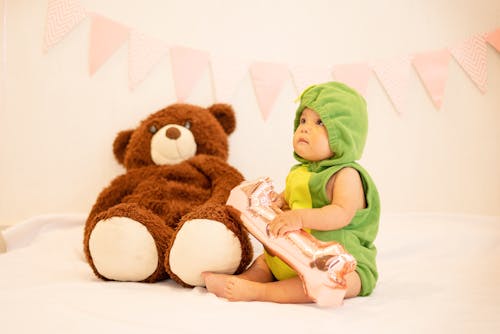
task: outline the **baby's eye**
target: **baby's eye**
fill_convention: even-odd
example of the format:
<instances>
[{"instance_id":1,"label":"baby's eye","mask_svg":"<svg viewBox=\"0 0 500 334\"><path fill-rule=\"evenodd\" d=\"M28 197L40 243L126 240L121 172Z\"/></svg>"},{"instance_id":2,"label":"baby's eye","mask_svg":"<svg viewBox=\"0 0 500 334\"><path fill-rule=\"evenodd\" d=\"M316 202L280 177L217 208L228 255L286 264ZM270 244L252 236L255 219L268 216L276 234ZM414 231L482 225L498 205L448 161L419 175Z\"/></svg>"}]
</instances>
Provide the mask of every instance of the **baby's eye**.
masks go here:
<instances>
[{"instance_id":1,"label":"baby's eye","mask_svg":"<svg viewBox=\"0 0 500 334\"><path fill-rule=\"evenodd\" d=\"M317 125L322 126L324 125L321 119L318 119L316 122Z\"/></svg>"},{"instance_id":2,"label":"baby's eye","mask_svg":"<svg viewBox=\"0 0 500 334\"><path fill-rule=\"evenodd\" d=\"M306 123L306 119L305 118L301 118L300 120L300 124L305 124Z\"/></svg>"}]
</instances>

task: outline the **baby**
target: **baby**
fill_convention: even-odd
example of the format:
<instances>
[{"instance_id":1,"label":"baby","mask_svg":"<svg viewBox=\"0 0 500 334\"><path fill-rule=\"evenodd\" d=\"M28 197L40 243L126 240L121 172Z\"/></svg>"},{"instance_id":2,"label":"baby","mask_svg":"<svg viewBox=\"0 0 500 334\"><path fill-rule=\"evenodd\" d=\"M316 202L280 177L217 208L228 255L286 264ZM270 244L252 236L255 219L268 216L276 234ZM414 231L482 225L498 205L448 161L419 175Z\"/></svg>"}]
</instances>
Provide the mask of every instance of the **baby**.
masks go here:
<instances>
[{"instance_id":1,"label":"baby","mask_svg":"<svg viewBox=\"0 0 500 334\"><path fill-rule=\"evenodd\" d=\"M285 210L269 223L269 233L276 237L280 237L291 231L303 229L321 241L336 241L343 245L347 251L355 257L357 262L357 269L345 276L347 285L346 298L370 295L374 288L378 277L375 257L376 253L374 242L378 229L380 210L380 203L376 186L367 172L355 161L360 159L364 148L368 127L368 120L365 100L354 89L335 81L308 87L301 96L300 103L295 115L293 143L294 156L300 163L292 167L287 177L285 189L275 200L275 204ZM233 301L268 301L282 303L308 303L313 301L306 293L301 280L294 271L279 258L264 251L247 270L238 276L213 273L203 273L207 290L218 296Z\"/></svg>"}]
</instances>

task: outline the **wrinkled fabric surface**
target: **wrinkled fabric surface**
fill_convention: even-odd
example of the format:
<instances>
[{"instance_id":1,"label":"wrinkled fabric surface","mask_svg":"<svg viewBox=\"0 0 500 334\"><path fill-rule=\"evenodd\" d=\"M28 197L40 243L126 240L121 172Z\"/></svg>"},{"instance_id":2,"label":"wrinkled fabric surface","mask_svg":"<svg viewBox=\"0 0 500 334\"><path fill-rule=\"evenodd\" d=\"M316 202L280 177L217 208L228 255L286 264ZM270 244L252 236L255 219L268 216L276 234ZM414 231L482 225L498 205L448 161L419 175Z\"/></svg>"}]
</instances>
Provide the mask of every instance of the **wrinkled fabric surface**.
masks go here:
<instances>
[{"instance_id":1,"label":"wrinkled fabric surface","mask_svg":"<svg viewBox=\"0 0 500 334\"><path fill-rule=\"evenodd\" d=\"M2 231L9 251L0 255L0 326L2 333L162 333L254 333L273 332L302 333L495 333L499 330L500 270L500 217L441 215L382 215L378 239L380 280L372 296L346 300L339 309L321 309L314 304L290 305L261 302L231 302L218 298L203 288L186 289L171 281L149 284L143 283L107 282L97 279L85 261L82 249L82 238L85 215L61 215L35 217ZM256 249L262 246L255 242Z\"/></svg>"}]
</instances>

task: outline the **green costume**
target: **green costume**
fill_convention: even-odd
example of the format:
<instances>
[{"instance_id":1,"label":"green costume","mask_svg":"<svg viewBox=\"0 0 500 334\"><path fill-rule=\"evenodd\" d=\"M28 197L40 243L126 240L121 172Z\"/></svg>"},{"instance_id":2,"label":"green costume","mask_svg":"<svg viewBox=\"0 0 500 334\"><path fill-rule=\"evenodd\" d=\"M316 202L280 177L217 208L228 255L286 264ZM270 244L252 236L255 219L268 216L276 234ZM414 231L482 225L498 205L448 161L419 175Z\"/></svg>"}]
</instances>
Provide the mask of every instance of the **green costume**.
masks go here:
<instances>
[{"instance_id":1,"label":"green costume","mask_svg":"<svg viewBox=\"0 0 500 334\"><path fill-rule=\"evenodd\" d=\"M286 181L285 198L291 209L310 208L319 208L331 203L325 189L330 178L342 168L351 167L358 171L362 181L366 202L366 208L357 211L350 223L342 229L327 231L311 230L310 233L318 239L325 241L338 241L357 259L357 266L356 270L360 277L362 285L360 295L369 295L374 289L378 276L376 264L376 250L374 242L378 230L380 211L380 204L378 192L373 181L365 169L355 162L361 157L366 139L368 124L365 100L356 92L347 86L336 81L312 86L305 90L301 97L301 102L297 110L294 125L294 132L299 125L301 114L305 108L309 108L318 113L327 130L330 148L334 154L332 158L314 162L308 161L294 153L295 158L301 163L292 167ZM277 257L272 256L266 252L265 259L274 276L279 280L290 278L296 276L295 272Z\"/></svg>"}]
</instances>

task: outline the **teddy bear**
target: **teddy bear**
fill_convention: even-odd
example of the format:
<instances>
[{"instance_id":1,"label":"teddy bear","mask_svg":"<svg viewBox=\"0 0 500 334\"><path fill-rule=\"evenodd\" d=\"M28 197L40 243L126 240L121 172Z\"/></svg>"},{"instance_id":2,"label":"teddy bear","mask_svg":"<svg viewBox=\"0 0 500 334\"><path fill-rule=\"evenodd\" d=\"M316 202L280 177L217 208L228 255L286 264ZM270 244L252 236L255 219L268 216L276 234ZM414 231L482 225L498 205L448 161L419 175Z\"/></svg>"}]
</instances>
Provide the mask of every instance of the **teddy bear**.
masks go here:
<instances>
[{"instance_id":1,"label":"teddy bear","mask_svg":"<svg viewBox=\"0 0 500 334\"><path fill-rule=\"evenodd\" d=\"M204 286L204 281L201 274L205 271L234 274L240 273L248 266L253 256L251 241L240 220L238 212L226 204L230 191L244 180L238 170L227 163L228 153L228 137L236 128L235 112L229 104L216 103L207 108L185 103L176 103L159 110L141 121L136 129L118 132L112 147L116 159L127 171L116 178L100 193L87 218L84 230L84 252L87 260L97 277L106 280L146 282L155 282L169 278L185 287Z\"/></svg>"}]
</instances>

